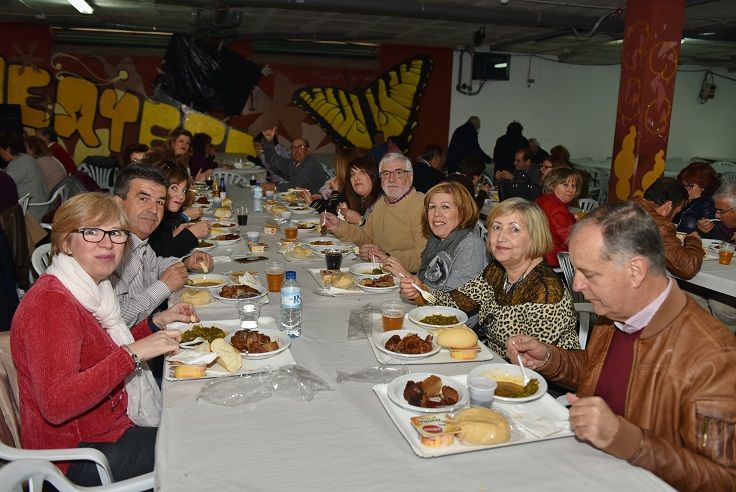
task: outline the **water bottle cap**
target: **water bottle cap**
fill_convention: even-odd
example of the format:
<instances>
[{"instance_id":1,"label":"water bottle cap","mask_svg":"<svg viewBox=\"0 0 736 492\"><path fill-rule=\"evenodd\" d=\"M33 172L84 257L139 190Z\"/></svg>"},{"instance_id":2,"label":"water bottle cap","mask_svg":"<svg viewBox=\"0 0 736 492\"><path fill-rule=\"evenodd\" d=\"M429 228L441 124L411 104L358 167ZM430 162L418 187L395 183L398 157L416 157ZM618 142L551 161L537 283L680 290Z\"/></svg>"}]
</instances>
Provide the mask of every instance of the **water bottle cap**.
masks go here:
<instances>
[{"instance_id":1,"label":"water bottle cap","mask_svg":"<svg viewBox=\"0 0 736 492\"><path fill-rule=\"evenodd\" d=\"M285 274L285 279L288 280L296 280L296 272L294 271L286 271Z\"/></svg>"}]
</instances>

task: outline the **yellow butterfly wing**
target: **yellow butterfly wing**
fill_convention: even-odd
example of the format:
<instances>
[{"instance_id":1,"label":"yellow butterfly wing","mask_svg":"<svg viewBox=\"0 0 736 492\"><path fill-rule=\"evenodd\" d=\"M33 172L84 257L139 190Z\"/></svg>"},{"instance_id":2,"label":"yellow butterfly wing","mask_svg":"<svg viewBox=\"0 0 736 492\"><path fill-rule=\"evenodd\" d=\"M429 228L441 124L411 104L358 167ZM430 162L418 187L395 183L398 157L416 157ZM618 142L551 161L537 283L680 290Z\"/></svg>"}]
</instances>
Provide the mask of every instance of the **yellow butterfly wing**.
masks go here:
<instances>
[{"instance_id":1,"label":"yellow butterfly wing","mask_svg":"<svg viewBox=\"0 0 736 492\"><path fill-rule=\"evenodd\" d=\"M410 140L412 131L416 124L416 115L419 105L419 101L430 75L433 62L428 56L420 56L403 61L385 72L368 86L366 90L357 94L334 87L305 87L295 92L292 98L294 103L312 117L323 130L338 143L342 146L372 148L372 134L381 129L388 136L396 136L402 147L407 147Z\"/></svg>"}]
</instances>

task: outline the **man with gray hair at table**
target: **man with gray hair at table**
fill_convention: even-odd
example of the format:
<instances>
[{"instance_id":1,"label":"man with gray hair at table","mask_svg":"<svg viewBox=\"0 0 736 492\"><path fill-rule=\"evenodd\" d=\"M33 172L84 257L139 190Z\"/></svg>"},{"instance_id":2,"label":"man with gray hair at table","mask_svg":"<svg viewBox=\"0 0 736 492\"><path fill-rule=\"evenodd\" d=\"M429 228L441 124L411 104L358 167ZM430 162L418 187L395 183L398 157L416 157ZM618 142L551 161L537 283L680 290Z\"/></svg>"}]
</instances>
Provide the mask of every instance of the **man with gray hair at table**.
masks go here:
<instances>
[{"instance_id":1,"label":"man with gray hair at table","mask_svg":"<svg viewBox=\"0 0 736 492\"><path fill-rule=\"evenodd\" d=\"M422 218L424 214L424 194L416 191L412 185L412 162L405 156L398 153L388 153L379 162L379 175L384 196L376 202L372 211L362 227L342 221L335 215L328 213L323 214L327 229L339 239L353 242L360 247L359 254L362 260L382 262L389 256L393 256L410 272L417 272L421 265L421 255L427 241L423 231Z\"/></svg>"},{"instance_id":2,"label":"man with gray hair at table","mask_svg":"<svg viewBox=\"0 0 736 492\"><path fill-rule=\"evenodd\" d=\"M508 359L515 361L519 353L526 366L538 371L549 379L576 390L576 394L568 394L570 424L577 437L610 454L651 471L678 490L736 490L736 372L732 369L736 355L736 338L682 290L666 274L663 243L655 223L643 209L629 201L599 207L575 225L569 239L570 257L576 269L573 289L582 292L599 316L585 350L566 350L523 335L510 338L507 342Z\"/></svg>"}]
</instances>

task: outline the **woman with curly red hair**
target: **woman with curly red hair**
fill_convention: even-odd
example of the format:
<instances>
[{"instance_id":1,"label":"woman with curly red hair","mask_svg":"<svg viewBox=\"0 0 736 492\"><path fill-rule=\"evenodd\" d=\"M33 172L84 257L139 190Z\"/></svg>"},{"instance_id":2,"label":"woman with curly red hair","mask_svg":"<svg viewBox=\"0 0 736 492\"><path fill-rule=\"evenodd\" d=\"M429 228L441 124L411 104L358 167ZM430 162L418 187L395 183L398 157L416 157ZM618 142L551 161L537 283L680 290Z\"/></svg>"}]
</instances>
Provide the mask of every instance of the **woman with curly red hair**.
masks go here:
<instances>
[{"instance_id":1,"label":"woman with curly red hair","mask_svg":"<svg viewBox=\"0 0 736 492\"><path fill-rule=\"evenodd\" d=\"M720 186L720 179L717 173L707 162L692 162L677 175L677 179L684 184L687 189L689 199L688 203L683 209L678 221L674 220L678 224L677 231L687 233L698 231L703 235L707 230L699 228L699 221L706 222L715 217L715 210L712 195Z\"/></svg>"}]
</instances>

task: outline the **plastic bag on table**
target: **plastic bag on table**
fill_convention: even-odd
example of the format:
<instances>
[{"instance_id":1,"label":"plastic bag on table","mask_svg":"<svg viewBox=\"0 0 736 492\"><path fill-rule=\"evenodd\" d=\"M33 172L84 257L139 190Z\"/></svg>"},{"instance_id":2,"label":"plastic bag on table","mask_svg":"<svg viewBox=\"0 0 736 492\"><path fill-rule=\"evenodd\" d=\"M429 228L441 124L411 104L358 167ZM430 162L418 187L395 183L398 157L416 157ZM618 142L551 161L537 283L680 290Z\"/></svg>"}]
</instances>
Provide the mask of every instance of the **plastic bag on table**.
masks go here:
<instances>
[{"instance_id":1,"label":"plastic bag on table","mask_svg":"<svg viewBox=\"0 0 736 492\"><path fill-rule=\"evenodd\" d=\"M339 383L350 381L364 382L376 384L379 383L388 383L397 377L410 373L405 365L382 365L376 366L368 367L352 373L348 373L341 371L337 371L336 381Z\"/></svg>"},{"instance_id":2,"label":"plastic bag on table","mask_svg":"<svg viewBox=\"0 0 736 492\"><path fill-rule=\"evenodd\" d=\"M218 405L229 406L235 406L245 404L251 404L275 395L303 401L312 401L317 391L332 390L326 382L307 369L297 365L282 367L273 371L251 374L207 382L200 391L197 399L202 399Z\"/></svg>"},{"instance_id":3,"label":"plastic bag on table","mask_svg":"<svg viewBox=\"0 0 736 492\"><path fill-rule=\"evenodd\" d=\"M373 326L376 314L380 317L381 313L380 305L374 304L368 304L361 307L351 310L349 319L348 336L348 340L352 340L363 339L371 337L373 332Z\"/></svg>"}]
</instances>

